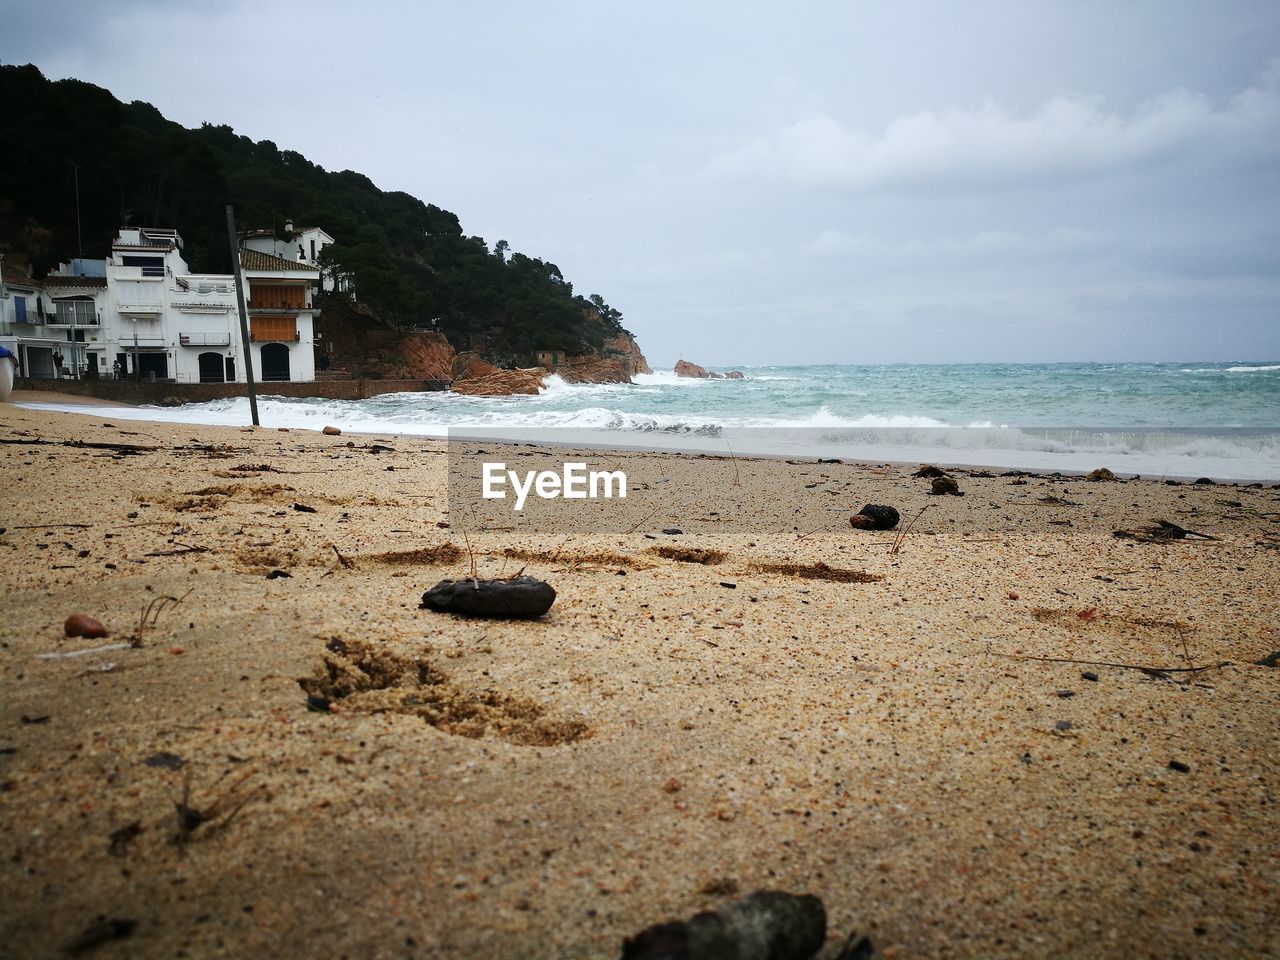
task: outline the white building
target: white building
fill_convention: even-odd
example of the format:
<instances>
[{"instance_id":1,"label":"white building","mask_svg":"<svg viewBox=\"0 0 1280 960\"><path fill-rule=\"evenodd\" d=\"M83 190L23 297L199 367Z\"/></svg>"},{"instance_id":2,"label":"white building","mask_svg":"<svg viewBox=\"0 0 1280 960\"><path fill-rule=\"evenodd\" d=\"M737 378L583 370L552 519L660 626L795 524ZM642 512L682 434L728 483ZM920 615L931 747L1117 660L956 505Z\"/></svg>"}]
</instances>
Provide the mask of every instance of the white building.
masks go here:
<instances>
[{"instance_id":1,"label":"white building","mask_svg":"<svg viewBox=\"0 0 1280 960\"><path fill-rule=\"evenodd\" d=\"M178 383L245 382L245 375L234 275L191 274L183 255L181 237L172 229L122 228L106 261L71 261L38 282L1 260L3 283L0 297L0 342L19 358L19 376L40 378L71 377L123 378L135 376ZM255 378L267 382L315 380L313 295L320 283L320 270L313 264L242 247L240 252Z\"/></svg>"},{"instance_id":2,"label":"white building","mask_svg":"<svg viewBox=\"0 0 1280 960\"><path fill-rule=\"evenodd\" d=\"M314 266L242 247L240 251L241 268L246 290L251 344L254 350L255 377L263 381L311 381L315 379L315 345L313 295L319 284L319 270Z\"/></svg>"},{"instance_id":3,"label":"white building","mask_svg":"<svg viewBox=\"0 0 1280 960\"><path fill-rule=\"evenodd\" d=\"M324 248L335 242L334 238L321 228L315 227L294 228L292 220L285 223L285 231L291 239L279 240L272 231L262 230L251 231L245 235L242 244L246 248L286 260L291 260L317 268L321 275L321 288L326 292L337 290L345 292L350 289L349 278L320 265L320 255Z\"/></svg>"},{"instance_id":4,"label":"white building","mask_svg":"<svg viewBox=\"0 0 1280 960\"><path fill-rule=\"evenodd\" d=\"M18 376L45 378L77 378L88 375L92 347L101 337L102 302L106 285L102 261L78 261L62 265L57 273L39 282L0 259L0 345L8 347L18 359Z\"/></svg>"}]
</instances>

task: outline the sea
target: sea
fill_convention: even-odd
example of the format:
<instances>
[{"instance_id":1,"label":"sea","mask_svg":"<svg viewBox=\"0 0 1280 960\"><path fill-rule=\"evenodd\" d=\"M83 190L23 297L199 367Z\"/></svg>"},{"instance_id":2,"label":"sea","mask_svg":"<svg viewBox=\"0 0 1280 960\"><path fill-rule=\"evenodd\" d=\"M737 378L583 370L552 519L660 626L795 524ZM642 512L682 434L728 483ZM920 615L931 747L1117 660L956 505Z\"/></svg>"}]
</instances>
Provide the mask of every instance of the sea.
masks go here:
<instances>
[{"instance_id":1,"label":"sea","mask_svg":"<svg viewBox=\"0 0 1280 960\"><path fill-rule=\"evenodd\" d=\"M662 373L638 376L633 384L572 385L552 375L540 395L491 398L432 392L385 394L361 402L271 397L269 384L261 385L260 416L263 426L314 429L330 424L347 432L433 436L505 437L524 442L883 462L927 463L1083 473L1103 466L1120 475L1280 483L1280 362L1243 362L882 365L727 366L709 369L742 371L744 379L698 380ZM101 408L39 404L78 413L185 423L245 425L250 419L247 399L235 399L175 407Z\"/></svg>"}]
</instances>

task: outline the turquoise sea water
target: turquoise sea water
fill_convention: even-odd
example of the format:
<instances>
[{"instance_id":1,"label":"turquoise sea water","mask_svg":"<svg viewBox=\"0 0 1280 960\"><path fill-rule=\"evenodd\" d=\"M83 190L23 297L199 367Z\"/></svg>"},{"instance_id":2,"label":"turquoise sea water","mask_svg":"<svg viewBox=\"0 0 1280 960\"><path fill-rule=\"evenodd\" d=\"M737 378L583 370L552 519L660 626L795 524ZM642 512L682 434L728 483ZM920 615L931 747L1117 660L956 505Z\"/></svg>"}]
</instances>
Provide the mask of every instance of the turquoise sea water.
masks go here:
<instances>
[{"instance_id":1,"label":"turquoise sea water","mask_svg":"<svg viewBox=\"0 0 1280 960\"><path fill-rule=\"evenodd\" d=\"M312 428L330 424L354 431L442 436L469 428L504 429L524 439L711 450L731 447L735 452L1083 470L1105 465L1120 473L1280 481L1280 361L1226 363L843 365L744 367L745 380L698 381L663 373L639 377L632 385L567 385L554 376L539 397L476 398L437 393L392 394L357 402L272 398L260 400L263 425ZM244 424L248 420L247 401L238 400L143 411L146 418L192 422Z\"/></svg>"}]
</instances>

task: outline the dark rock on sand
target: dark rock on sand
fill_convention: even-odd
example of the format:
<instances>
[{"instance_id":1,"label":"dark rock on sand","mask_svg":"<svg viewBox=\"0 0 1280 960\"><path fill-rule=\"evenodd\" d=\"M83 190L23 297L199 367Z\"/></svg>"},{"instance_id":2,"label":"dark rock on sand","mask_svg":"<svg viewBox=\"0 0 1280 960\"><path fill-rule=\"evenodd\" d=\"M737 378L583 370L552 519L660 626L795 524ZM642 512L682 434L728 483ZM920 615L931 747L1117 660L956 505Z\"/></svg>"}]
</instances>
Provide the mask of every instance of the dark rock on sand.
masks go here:
<instances>
[{"instance_id":1,"label":"dark rock on sand","mask_svg":"<svg viewBox=\"0 0 1280 960\"><path fill-rule=\"evenodd\" d=\"M509 619L535 619L550 610L557 593L548 583L527 576L501 580L443 580L424 594L420 608L469 616Z\"/></svg>"},{"instance_id":2,"label":"dark rock on sand","mask_svg":"<svg viewBox=\"0 0 1280 960\"><path fill-rule=\"evenodd\" d=\"M899 512L891 506L867 504L858 513L851 518L851 526L857 529L884 530L892 530L897 526L900 520Z\"/></svg>"},{"instance_id":3,"label":"dark rock on sand","mask_svg":"<svg viewBox=\"0 0 1280 960\"><path fill-rule=\"evenodd\" d=\"M920 468L912 474L913 477L920 478L937 478L949 476L935 465L927 464L922 464Z\"/></svg>"},{"instance_id":4,"label":"dark rock on sand","mask_svg":"<svg viewBox=\"0 0 1280 960\"><path fill-rule=\"evenodd\" d=\"M954 478L944 475L933 479L931 485L931 495L947 495L962 496L965 494L960 489Z\"/></svg>"},{"instance_id":5,"label":"dark rock on sand","mask_svg":"<svg viewBox=\"0 0 1280 960\"><path fill-rule=\"evenodd\" d=\"M814 895L797 895L774 891L759 891L716 911L699 913L689 920L655 925L624 941L622 960L769 960L811 960L823 947L826 936L826 912L821 900Z\"/></svg>"}]
</instances>

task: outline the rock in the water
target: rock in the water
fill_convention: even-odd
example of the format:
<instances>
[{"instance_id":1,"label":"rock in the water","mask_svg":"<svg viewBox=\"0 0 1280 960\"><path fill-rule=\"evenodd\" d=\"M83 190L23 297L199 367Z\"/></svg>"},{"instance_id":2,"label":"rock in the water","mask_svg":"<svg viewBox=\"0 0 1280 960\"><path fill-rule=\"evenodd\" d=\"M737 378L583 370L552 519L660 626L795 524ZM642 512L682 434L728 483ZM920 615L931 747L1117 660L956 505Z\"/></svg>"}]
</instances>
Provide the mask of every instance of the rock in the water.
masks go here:
<instances>
[{"instance_id":1,"label":"rock in the water","mask_svg":"<svg viewBox=\"0 0 1280 960\"><path fill-rule=\"evenodd\" d=\"M933 479L931 483L931 495L947 495L962 496L964 495L955 479L949 476L943 475Z\"/></svg>"},{"instance_id":2,"label":"rock in the water","mask_svg":"<svg viewBox=\"0 0 1280 960\"><path fill-rule=\"evenodd\" d=\"M655 925L624 941L622 960L768 960L811 960L823 946L826 938L826 912L821 900L814 895L798 895L774 891L758 891L717 911L700 913L688 920Z\"/></svg>"},{"instance_id":3,"label":"rock in the water","mask_svg":"<svg viewBox=\"0 0 1280 960\"><path fill-rule=\"evenodd\" d=\"M334 436L339 435L342 433L341 429L330 425L328 425L322 428L322 434Z\"/></svg>"},{"instance_id":4,"label":"rock in the water","mask_svg":"<svg viewBox=\"0 0 1280 960\"><path fill-rule=\"evenodd\" d=\"M740 371L729 371L724 374L724 379L738 380L745 379L745 375Z\"/></svg>"},{"instance_id":5,"label":"rock in the water","mask_svg":"<svg viewBox=\"0 0 1280 960\"><path fill-rule=\"evenodd\" d=\"M707 379L712 376L705 368L697 364L681 359L675 364L674 371L678 377L684 377L702 379Z\"/></svg>"},{"instance_id":6,"label":"rock in the water","mask_svg":"<svg viewBox=\"0 0 1280 960\"><path fill-rule=\"evenodd\" d=\"M108 632L105 626L97 619L84 613L74 613L66 618L64 625L64 632L67 637L82 637L92 639L106 637Z\"/></svg>"},{"instance_id":7,"label":"rock in the water","mask_svg":"<svg viewBox=\"0 0 1280 960\"><path fill-rule=\"evenodd\" d=\"M527 575L503 580L443 580L424 594L420 608L471 616L505 619L535 619L548 611L556 598L556 591L547 583Z\"/></svg>"},{"instance_id":8,"label":"rock in the water","mask_svg":"<svg viewBox=\"0 0 1280 960\"><path fill-rule=\"evenodd\" d=\"M851 520L851 526L860 529L883 530L892 530L897 526L900 520L899 512L892 506L867 504Z\"/></svg>"}]
</instances>

